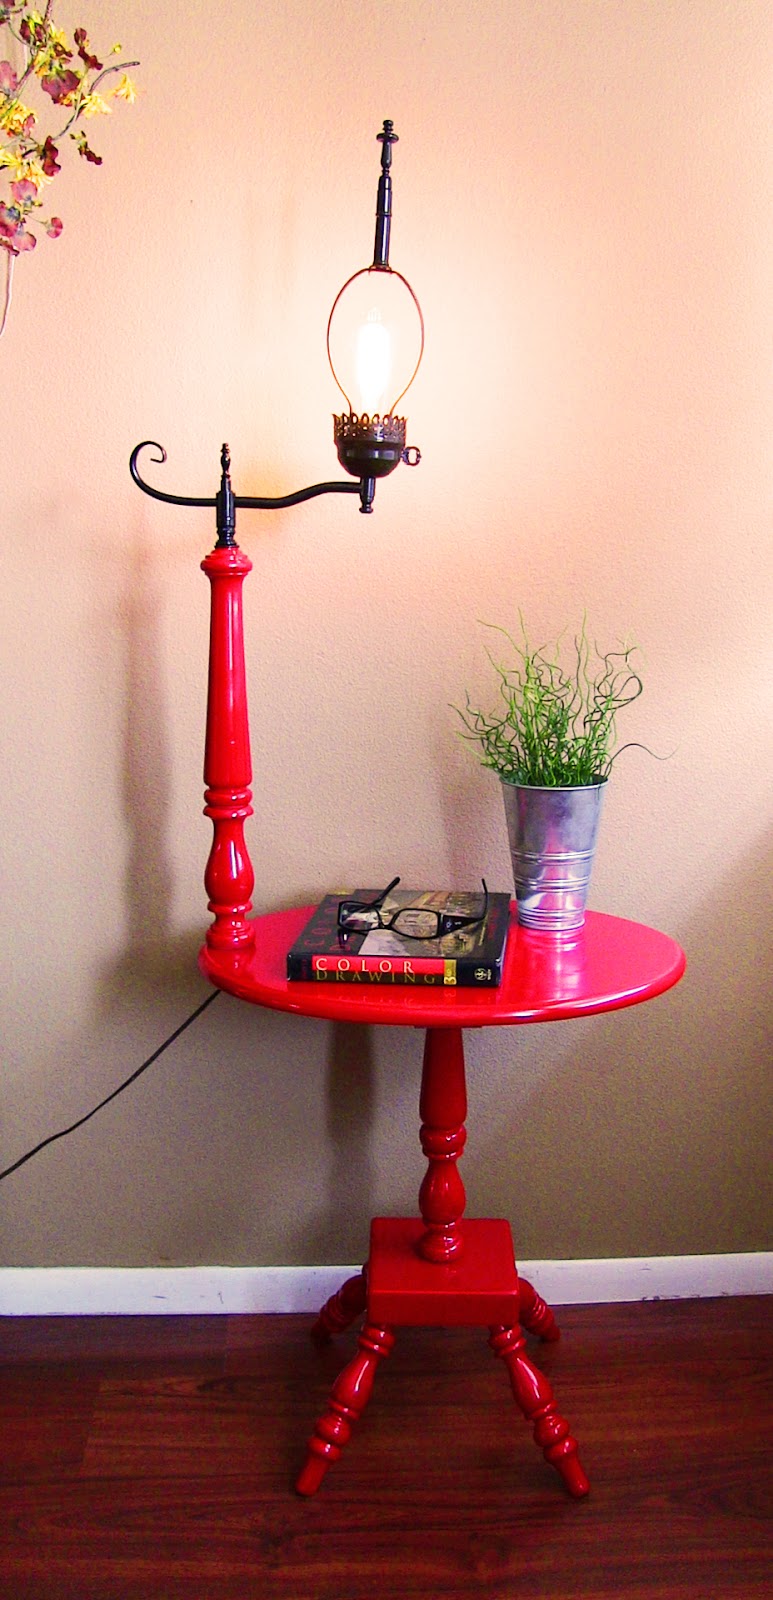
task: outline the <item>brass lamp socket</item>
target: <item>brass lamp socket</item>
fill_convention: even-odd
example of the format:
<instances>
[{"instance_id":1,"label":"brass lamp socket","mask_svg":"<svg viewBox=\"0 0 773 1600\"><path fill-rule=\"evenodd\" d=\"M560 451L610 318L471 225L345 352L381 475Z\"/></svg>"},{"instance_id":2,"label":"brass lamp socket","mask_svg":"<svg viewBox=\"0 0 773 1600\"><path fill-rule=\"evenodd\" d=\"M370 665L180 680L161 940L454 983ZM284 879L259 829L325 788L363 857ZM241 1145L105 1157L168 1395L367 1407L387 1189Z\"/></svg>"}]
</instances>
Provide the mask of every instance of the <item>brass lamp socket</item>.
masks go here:
<instances>
[{"instance_id":1,"label":"brass lamp socket","mask_svg":"<svg viewBox=\"0 0 773 1600\"><path fill-rule=\"evenodd\" d=\"M405 448L407 419L391 415L385 417L350 414L334 416L334 436L339 462L346 471L358 478L378 478L388 475L400 464Z\"/></svg>"}]
</instances>

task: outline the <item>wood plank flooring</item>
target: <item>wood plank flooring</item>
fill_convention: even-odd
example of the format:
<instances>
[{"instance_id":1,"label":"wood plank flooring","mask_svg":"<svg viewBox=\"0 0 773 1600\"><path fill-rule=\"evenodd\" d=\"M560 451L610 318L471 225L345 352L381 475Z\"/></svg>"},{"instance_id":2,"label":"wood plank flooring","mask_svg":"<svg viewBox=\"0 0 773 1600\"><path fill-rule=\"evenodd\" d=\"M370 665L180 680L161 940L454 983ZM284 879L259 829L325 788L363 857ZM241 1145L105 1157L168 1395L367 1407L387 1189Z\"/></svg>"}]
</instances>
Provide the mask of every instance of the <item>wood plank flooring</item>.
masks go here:
<instances>
[{"instance_id":1,"label":"wood plank flooring","mask_svg":"<svg viewBox=\"0 0 773 1600\"><path fill-rule=\"evenodd\" d=\"M304 1316L0 1319L0 1597L4 1600L410 1600L550 1596L554 1600L758 1600L773 1594L773 1431L770 1404L773 1297L560 1309L562 1340L552 1347L529 1342L578 1438L593 1488L587 1501L571 1502L513 1405L507 1375L480 1329L404 1329L379 1373L373 1399L343 1456L312 1501L300 1500L291 1488L314 1420L355 1340L351 1331L321 1353L311 1345Z\"/></svg>"}]
</instances>

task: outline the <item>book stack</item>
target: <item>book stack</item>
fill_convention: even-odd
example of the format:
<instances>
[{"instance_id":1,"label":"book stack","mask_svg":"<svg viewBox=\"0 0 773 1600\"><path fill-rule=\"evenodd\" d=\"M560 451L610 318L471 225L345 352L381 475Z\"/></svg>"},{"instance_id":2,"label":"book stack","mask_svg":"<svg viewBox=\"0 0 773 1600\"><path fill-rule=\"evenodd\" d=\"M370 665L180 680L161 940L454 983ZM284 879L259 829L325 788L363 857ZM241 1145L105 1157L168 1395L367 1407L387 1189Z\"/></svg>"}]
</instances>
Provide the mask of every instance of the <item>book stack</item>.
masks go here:
<instances>
[{"instance_id":1,"label":"book stack","mask_svg":"<svg viewBox=\"0 0 773 1600\"><path fill-rule=\"evenodd\" d=\"M397 929L378 926L352 933L338 926L338 911L342 900L367 905L379 899L379 890L357 889L350 893L326 895L287 954L287 976L289 980L335 983L428 986L497 987L501 980L509 923L510 895L503 893L490 893L485 920L433 939L406 938ZM481 892L399 889L392 890L379 904L382 921L391 921L397 912L410 908L412 912L430 911L473 917L481 903Z\"/></svg>"}]
</instances>

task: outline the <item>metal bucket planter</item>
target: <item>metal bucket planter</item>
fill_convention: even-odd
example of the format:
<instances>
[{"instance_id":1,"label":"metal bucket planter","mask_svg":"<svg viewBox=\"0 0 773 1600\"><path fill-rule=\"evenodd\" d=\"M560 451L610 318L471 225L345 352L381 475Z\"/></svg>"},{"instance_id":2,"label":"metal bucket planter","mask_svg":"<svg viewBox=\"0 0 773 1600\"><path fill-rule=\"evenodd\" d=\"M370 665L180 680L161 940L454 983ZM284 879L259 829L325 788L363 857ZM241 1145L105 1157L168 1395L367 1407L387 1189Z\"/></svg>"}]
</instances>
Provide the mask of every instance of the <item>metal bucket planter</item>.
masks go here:
<instances>
[{"instance_id":1,"label":"metal bucket planter","mask_svg":"<svg viewBox=\"0 0 773 1600\"><path fill-rule=\"evenodd\" d=\"M606 779L590 785L563 788L520 785L501 780L516 893L518 921L526 927L556 932L582 927Z\"/></svg>"}]
</instances>

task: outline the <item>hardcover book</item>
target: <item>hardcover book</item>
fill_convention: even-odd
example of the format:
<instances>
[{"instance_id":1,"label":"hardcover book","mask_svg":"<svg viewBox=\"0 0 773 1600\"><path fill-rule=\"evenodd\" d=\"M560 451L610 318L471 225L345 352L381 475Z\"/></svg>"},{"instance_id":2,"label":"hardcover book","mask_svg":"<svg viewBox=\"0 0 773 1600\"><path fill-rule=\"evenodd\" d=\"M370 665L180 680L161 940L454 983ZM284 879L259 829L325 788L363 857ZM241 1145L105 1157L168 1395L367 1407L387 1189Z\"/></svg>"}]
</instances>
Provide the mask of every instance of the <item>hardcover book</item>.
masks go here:
<instances>
[{"instance_id":1,"label":"hardcover book","mask_svg":"<svg viewBox=\"0 0 773 1600\"><path fill-rule=\"evenodd\" d=\"M340 903L367 905L379 900L380 921L392 921L397 913L411 911L411 918L398 918L404 925L421 929L423 912L474 918L481 908L482 892L394 889L381 901L378 890L358 889L347 895L326 895L287 954L288 980L389 985L495 987L500 983L508 931L510 895L490 892L485 919L435 938L406 937L396 928L377 926L350 932L337 924Z\"/></svg>"}]
</instances>

